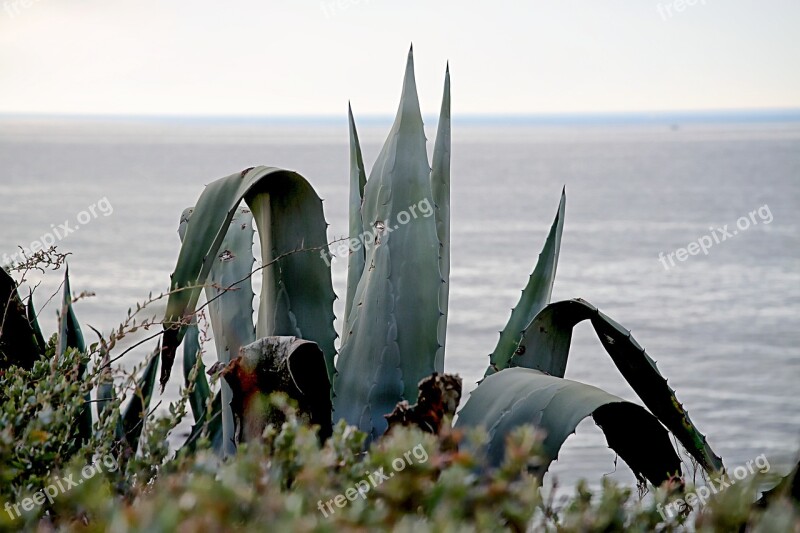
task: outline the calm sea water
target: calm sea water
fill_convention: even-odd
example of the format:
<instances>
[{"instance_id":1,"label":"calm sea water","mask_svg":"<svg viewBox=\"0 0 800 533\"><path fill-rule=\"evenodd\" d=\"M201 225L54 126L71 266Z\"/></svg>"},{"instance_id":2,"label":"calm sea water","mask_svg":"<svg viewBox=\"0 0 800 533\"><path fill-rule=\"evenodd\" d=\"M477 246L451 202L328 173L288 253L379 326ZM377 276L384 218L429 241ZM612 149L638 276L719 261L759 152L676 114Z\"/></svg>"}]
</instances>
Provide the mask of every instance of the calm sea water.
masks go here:
<instances>
[{"instance_id":1,"label":"calm sea water","mask_svg":"<svg viewBox=\"0 0 800 533\"><path fill-rule=\"evenodd\" d=\"M729 124L581 126L456 125L453 135L452 200L452 288L446 369L460 374L470 391L483 372L499 334L536 260L553 217L563 185L567 191L566 222L554 299L583 297L627 327L657 362L696 422L731 468L765 453L776 470L788 467L800 446L800 122L777 124ZM180 212L195 202L205 183L260 163L297 170L311 180L325 201L331 239L346 233L348 170L347 134L345 124L70 120L0 120L0 256L36 239L67 221L75 228L80 215L86 223L57 244L73 254L69 261L73 291L94 290L96 297L77 304L80 321L107 332L150 292L165 291L180 246L176 231ZM602 433L588 420L566 444L552 472L562 485L608 473L624 482L634 478L607 448ZM576 330L567 376L633 400L636 396L619 375L587 324ZM667 270L657 258L712 233L710 227L736 229L737 220L760 208L746 229ZM377 122L361 129L365 159L371 166L389 126ZM36 295L40 307L60 282L60 273L44 276ZM334 267L335 289L342 296L346 272L342 261ZM178 361L163 403L176 397L180 373ZM43 329L54 330L56 308L51 303L43 312ZM96 217L81 213L97 202ZM132 355L129 366L155 345Z\"/></svg>"}]
</instances>

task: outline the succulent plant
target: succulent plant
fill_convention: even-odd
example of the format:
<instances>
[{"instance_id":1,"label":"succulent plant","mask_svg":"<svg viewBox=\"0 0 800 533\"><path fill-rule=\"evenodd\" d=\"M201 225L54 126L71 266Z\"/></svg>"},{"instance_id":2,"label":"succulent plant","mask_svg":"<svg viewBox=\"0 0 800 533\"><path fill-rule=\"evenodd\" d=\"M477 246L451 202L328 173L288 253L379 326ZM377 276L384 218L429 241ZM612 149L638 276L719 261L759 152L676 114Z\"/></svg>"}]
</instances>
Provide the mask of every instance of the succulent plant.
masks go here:
<instances>
[{"instance_id":1,"label":"succulent plant","mask_svg":"<svg viewBox=\"0 0 800 533\"><path fill-rule=\"evenodd\" d=\"M259 393L280 389L301 402L328 396L308 389L309 381L332 392L332 424L342 419L377 440L387 429L387 417L400 426L415 417L425 418L425 409L417 404L419 386L444 371L450 268L450 76L448 67L432 160L429 164L414 74L413 50L408 57L399 109L387 139L367 179L352 110L349 115L351 165L347 287L339 353L336 359L332 283L322 202L306 179L295 172L269 167L247 169L207 185L190 215L182 217L182 246L174 273L164 330L161 383L166 384L180 342L189 342L196 355L196 337L188 336L202 287L206 287L222 373L241 375L243 368L276 368L274 353L261 360L236 362L236 351L253 354L254 344L246 345L253 323L247 319L253 295L249 280L252 255L251 228L245 211L252 211L261 243L262 290L254 341L262 344L266 338L290 337L318 343L319 349L284 352L288 379L267 381ZM722 462L693 424L652 360L625 329L582 299L550 304L564 224L566 195L562 192L557 213L537 264L490 357L486 375L458 415L456 428L485 427L489 437L485 450L489 465L500 465L507 437L520 425L533 424L546 432L544 471L580 421L590 415L606 434L609 445L630 465L637 477L658 484L681 471L681 464L669 438L670 431L707 472L722 469ZM584 319L591 322L604 348L648 409L626 401L598 388L564 378L573 326ZM233 416L224 392L211 418ZM208 387L198 373L198 405L210 405ZM301 376L324 364L329 380ZM415 207L430 206L429 215L410 217ZM225 447L233 444L233 430L223 428ZM252 370L249 379L260 379L264 372ZM196 423L201 425L203 415L195 408Z\"/></svg>"},{"instance_id":2,"label":"succulent plant","mask_svg":"<svg viewBox=\"0 0 800 533\"><path fill-rule=\"evenodd\" d=\"M29 370L38 362L51 358L51 373L73 359L77 362L75 374L80 383L84 401L71 427L72 454L90 439L97 423L112 415L116 421L115 442L112 446L126 458L136 453L154 389L161 349L157 347L148 359L142 373L136 381L135 389L124 409L117 412L109 411L118 398L111 373L107 346L103 338L95 345L87 346L73 306L73 297L67 267L64 277L57 332L54 336L55 344L51 348L44 340L35 311L32 292L27 299L27 304L23 305L16 282L5 269L0 269L0 363L0 372L13 367ZM98 353L102 356L91 376L88 371L89 353ZM97 384L94 402L89 392ZM91 407L92 403L96 404L97 417L93 416Z\"/></svg>"}]
</instances>

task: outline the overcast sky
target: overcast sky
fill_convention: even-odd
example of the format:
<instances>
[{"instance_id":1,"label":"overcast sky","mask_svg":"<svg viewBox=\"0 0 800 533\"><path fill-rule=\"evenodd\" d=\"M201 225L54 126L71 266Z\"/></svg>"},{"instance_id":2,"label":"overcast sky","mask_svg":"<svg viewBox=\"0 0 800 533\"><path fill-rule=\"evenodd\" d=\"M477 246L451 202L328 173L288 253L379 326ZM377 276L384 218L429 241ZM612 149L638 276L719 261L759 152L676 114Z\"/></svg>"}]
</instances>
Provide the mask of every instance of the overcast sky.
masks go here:
<instances>
[{"instance_id":1,"label":"overcast sky","mask_svg":"<svg viewBox=\"0 0 800 533\"><path fill-rule=\"evenodd\" d=\"M342 115L350 99L357 114L392 114L396 108L407 47L414 42L418 83L424 112L437 112L446 60L451 62L454 106L462 114L493 114L771 108L800 108L800 0L532 0L506 1L401 0L0 0L0 113L271 115Z\"/></svg>"}]
</instances>

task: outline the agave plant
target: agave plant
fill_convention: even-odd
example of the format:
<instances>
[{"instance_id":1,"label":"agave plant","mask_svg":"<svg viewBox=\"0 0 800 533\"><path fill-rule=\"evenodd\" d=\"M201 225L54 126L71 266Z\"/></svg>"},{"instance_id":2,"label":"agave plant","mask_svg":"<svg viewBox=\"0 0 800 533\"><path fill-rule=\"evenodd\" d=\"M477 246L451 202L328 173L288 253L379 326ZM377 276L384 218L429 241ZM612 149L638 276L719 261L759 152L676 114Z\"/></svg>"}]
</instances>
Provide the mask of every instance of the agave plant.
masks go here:
<instances>
[{"instance_id":1,"label":"agave plant","mask_svg":"<svg viewBox=\"0 0 800 533\"><path fill-rule=\"evenodd\" d=\"M161 348L157 346L136 382L134 393L124 408L116 412L111 410L118 399L110 368L109 353L105 342L101 336L98 343L87 346L74 310L68 267L65 272L57 332L54 337L54 347L48 347L40 328L31 292L24 305L16 283L5 269L0 269L0 372L13 366L30 371L36 362L52 357L51 372L55 372L72 352L77 352L76 376L85 386L84 403L74 421L71 441L73 453L89 440L95 428L95 423L112 417L115 422L115 441L112 447L122 454L123 459L136 453L155 385ZM89 353L99 353L101 357L93 375L88 374ZM97 383L94 402L88 391ZM96 417L92 414L91 404L96 404Z\"/></svg>"},{"instance_id":2,"label":"agave plant","mask_svg":"<svg viewBox=\"0 0 800 533\"><path fill-rule=\"evenodd\" d=\"M332 399L331 417L322 426L343 420L376 439L387 431L387 417L402 402L417 402L419 382L444 372L450 268L450 77L447 69L437 134L430 165L415 81L413 54L409 52L399 109L388 137L367 179L352 110L348 113L351 151L348 276L340 348L336 354L332 288L323 204L307 180L295 172L271 167L251 168L208 184L192 211L182 216L182 245L174 274L164 327L161 382L164 386L182 340L193 355L197 350L192 319L205 284L222 374L237 375L234 401L224 387L218 413L195 420L199 424L223 417L216 427L229 453L236 442L233 417L256 413L257 398L288 384L297 399ZM543 472L581 420L591 415L605 434L609 445L631 467L638 479L658 484L681 471L681 462L669 438L670 431L707 472L719 470L724 465L697 430L653 362L627 330L583 300L550 303L565 217L564 192L537 264L490 357L486 375L458 415L456 428L483 427L489 432L485 451L489 465L502 462L506 436L519 425L532 424L545 431ZM573 326L589 319L605 349L647 409L594 387L564 378ZM250 314L253 297L249 276L253 263L251 214L260 238L262 287L255 326ZM433 205L432 215L405 223L410 207ZM276 347L268 353L256 350L268 361L253 358L253 341ZM291 351L298 338L315 343L319 349ZM208 385L202 377L198 404L209 404ZM194 364L191 353L184 364Z\"/></svg>"}]
</instances>

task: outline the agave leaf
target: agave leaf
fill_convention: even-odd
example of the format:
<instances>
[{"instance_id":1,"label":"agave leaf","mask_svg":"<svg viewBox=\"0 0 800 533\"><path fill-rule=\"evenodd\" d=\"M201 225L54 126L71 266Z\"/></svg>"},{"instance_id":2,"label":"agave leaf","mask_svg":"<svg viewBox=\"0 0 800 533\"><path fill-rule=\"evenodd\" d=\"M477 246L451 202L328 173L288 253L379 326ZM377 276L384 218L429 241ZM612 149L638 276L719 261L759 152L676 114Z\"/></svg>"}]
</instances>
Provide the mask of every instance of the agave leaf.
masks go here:
<instances>
[{"instance_id":1,"label":"agave leaf","mask_svg":"<svg viewBox=\"0 0 800 533\"><path fill-rule=\"evenodd\" d=\"M669 439L669 435L653 416L643 408L590 385L544 374L536 370L511 368L486 377L471 395L465 406L459 413L456 427L484 427L488 432L488 442L485 451L491 465L499 466L504 458L506 438L514 428L527 424L531 424L544 431L542 464L537 473L543 475L552 461L557 459L560 448L581 421L591 414L605 434L609 445L631 468L638 479L645 478L655 485L659 485L670 476L681 472L681 463Z\"/></svg>"},{"instance_id":2,"label":"agave leaf","mask_svg":"<svg viewBox=\"0 0 800 533\"><path fill-rule=\"evenodd\" d=\"M81 361L78 368L78 379L83 380L86 373L87 363L84 357L86 353L85 341L72 304L72 296L69 275L69 268L67 267L65 273L63 287L61 311L59 317L59 329L56 354L57 358L63 358L67 350L71 348L81 352ZM77 437L81 443L90 440L92 429L91 397L88 391L84 396L85 403L78 415L76 428Z\"/></svg>"},{"instance_id":3,"label":"agave leaf","mask_svg":"<svg viewBox=\"0 0 800 533\"><path fill-rule=\"evenodd\" d=\"M557 268L559 254L564 221L565 203L565 191L562 192L559 208L535 268L529 279L528 283L522 293L519 303L512 311L510 319L501 333L498 343L490 357L490 365L487 371L487 375L507 367L522 337L523 332L533 319L550 301Z\"/></svg>"},{"instance_id":4,"label":"agave leaf","mask_svg":"<svg viewBox=\"0 0 800 533\"><path fill-rule=\"evenodd\" d=\"M598 310L592 306L588 306L580 299L552 303L539 312L526 328L515 352L510 361L510 366L536 369L554 376L564 377L567 363L573 330L577 324L592 317Z\"/></svg>"},{"instance_id":5,"label":"agave leaf","mask_svg":"<svg viewBox=\"0 0 800 533\"><path fill-rule=\"evenodd\" d=\"M443 282L440 287L439 306L441 313L438 326L438 341L440 346L437 352L437 367L444 365L448 311L449 306L450 268L450 170L451 148L451 116L449 63L445 75L444 91L433 154L431 177L431 183L433 199L435 206L435 215L437 235L440 243L439 258L439 268Z\"/></svg>"},{"instance_id":6,"label":"agave leaf","mask_svg":"<svg viewBox=\"0 0 800 533\"><path fill-rule=\"evenodd\" d=\"M98 383L95 396L97 415L98 421L102 421L107 412L111 412L112 402L117 398L114 386L113 375L110 366L110 354L107 343L99 331L91 326L88 326L95 332L99 339L101 360L100 361L101 368L98 378ZM121 442L124 438L124 434L121 417L117 416L115 428L115 438L117 442Z\"/></svg>"},{"instance_id":7,"label":"agave leaf","mask_svg":"<svg viewBox=\"0 0 800 533\"><path fill-rule=\"evenodd\" d=\"M626 329L584 300L576 299L551 304L539 313L526 330L511 364L515 366L537 369L556 376L564 377L573 327L580 322L589 318L603 346L623 376L650 411L673 433L689 453L709 472L721 470L723 466L721 458L717 456L708 444L705 436L697 430L672 389L657 368L656 364Z\"/></svg>"},{"instance_id":8,"label":"agave leaf","mask_svg":"<svg viewBox=\"0 0 800 533\"><path fill-rule=\"evenodd\" d=\"M218 392L212 401L210 413L206 417L206 409L204 405L202 415L193 426L189 436L183 446L190 452L195 450L199 440L203 435L207 435L212 445L212 448L218 455L222 453L223 436L222 417L222 401L221 392Z\"/></svg>"},{"instance_id":9,"label":"agave leaf","mask_svg":"<svg viewBox=\"0 0 800 533\"><path fill-rule=\"evenodd\" d=\"M418 393L417 384L423 378L443 369L436 357L439 348L438 325L440 317L439 296L442 280L439 270L439 244L434 217L417 216L401 223L397 215L426 204L433 211L430 171L426 151L426 143L414 77L413 55L410 51L399 110L389 136L378 157L365 187L362 213L365 230L374 234L373 243L367 243L365 269L358 285L344 335L335 381L334 422L342 418L374 437L383 434L387 425L384 415L390 413L397 402L405 399L414 404Z\"/></svg>"},{"instance_id":10,"label":"agave leaf","mask_svg":"<svg viewBox=\"0 0 800 533\"><path fill-rule=\"evenodd\" d=\"M4 268L0 268L0 368L6 368L10 366L18 366L24 369L30 369L43 352L39 349L34 331L26 316L26 310L19 296L16 283Z\"/></svg>"},{"instance_id":11,"label":"agave leaf","mask_svg":"<svg viewBox=\"0 0 800 533\"><path fill-rule=\"evenodd\" d=\"M253 292L249 277L253 269L254 262L253 249L253 216L249 209L239 208L232 219L220 248L221 252L213 260L215 264L211 268L208 284L205 289L206 298L209 303L209 310L218 360L226 364L238 353L240 348L255 341L255 328L253 322ZM223 417L223 430L225 434L225 455L233 455L236 451L233 443L234 421L230 406L232 395L230 388L226 383L222 383ZM193 209L186 209L182 215L178 233L182 240L192 218ZM243 279L248 281L236 285L232 291L225 289ZM186 363L187 348L184 347L184 363ZM205 399L200 399L200 405L205 405ZM195 342L197 339L197 333L195 324ZM193 362L196 356L196 352L192 356ZM206 397L211 393L206 390ZM188 372L185 366L184 373Z\"/></svg>"},{"instance_id":12,"label":"agave leaf","mask_svg":"<svg viewBox=\"0 0 800 533\"><path fill-rule=\"evenodd\" d=\"M74 348L81 352L85 352L86 350L84 338L72 304L72 296L69 277L69 268L67 267L65 273L62 297L62 306L59 319L59 331L56 354L62 358L67 348Z\"/></svg>"},{"instance_id":13,"label":"agave leaf","mask_svg":"<svg viewBox=\"0 0 800 533\"><path fill-rule=\"evenodd\" d=\"M162 348L158 346L151 356L142 374L136 384L136 389L122 416L122 423L125 437L132 453L136 452L146 416L147 416L150 403L155 386L158 364Z\"/></svg>"},{"instance_id":14,"label":"agave leaf","mask_svg":"<svg viewBox=\"0 0 800 533\"><path fill-rule=\"evenodd\" d=\"M113 384L113 377L110 366L110 355L107 344L101 333L96 329L90 325L90 329L96 334L99 340L100 351L99 352L101 369L98 376L98 384L96 394L96 407L98 420L102 419L104 413L116 396Z\"/></svg>"},{"instance_id":15,"label":"agave leaf","mask_svg":"<svg viewBox=\"0 0 800 533\"><path fill-rule=\"evenodd\" d=\"M28 321L33 331L36 342L39 348L39 353L44 354L46 350L46 343L39 324L33 301L33 291L29 290L29 296L26 307L26 312Z\"/></svg>"},{"instance_id":16,"label":"agave leaf","mask_svg":"<svg viewBox=\"0 0 800 533\"><path fill-rule=\"evenodd\" d=\"M364 192L367 179L357 131L352 112L352 108L348 106L350 144L350 182L349 205L349 239L360 239L364 232L364 227L361 214ZM348 259L347 288L343 323L347 324L358 283L363 273L365 261L365 252L361 244L351 247Z\"/></svg>"},{"instance_id":17,"label":"agave leaf","mask_svg":"<svg viewBox=\"0 0 800 533\"><path fill-rule=\"evenodd\" d=\"M191 385L190 376L193 369L197 366L197 374L194 381L194 388L189 398L190 407L192 412L195 423L201 423L206 409L206 403L211 394L209 386L205 374L205 367L202 360L198 356L200 350L198 326L194 321L189 327L184 338L183 345L183 363L184 383L187 388Z\"/></svg>"},{"instance_id":18,"label":"agave leaf","mask_svg":"<svg viewBox=\"0 0 800 533\"><path fill-rule=\"evenodd\" d=\"M278 428L286 420L282 412L271 408L268 395L280 391L297 402L298 413L314 425L318 425L320 438L325 439L332 434L330 382L326 370L324 355L316 343L294 337L277 336L262 338L242 348L239 356L221 369L218 373L233 389L233 400L231 404L237 424L235 442L243 442L260 439L267 424ZM219 362L212 371L218 369Z\"/></svg>"},{"instance_id":19,"label":"agave leaf","mask_svg":"<svg viewBox=\"0 0 800 533\"><path fill-rule=\"evenodd\" d=\"M319 197L303 177L291 171L261 166L210 183L202 193L194 209L171 280L172 293L167 305L161 378L162 389L168 380L175 355L187 327L186 318L195 311L200 292L200 286L206 283L240 202L244 198L255 218L262 246L262 262L266 266L262 271L263 285L259 313L258 329L274 334L297 335L317 342L325 355L329 372L333 373L334 343L336 334L333 328L333 292L329 266L323 256L327 252L326 226ZM250 283L249 278L241 283Z\"/></svg>"}]
</instances>

